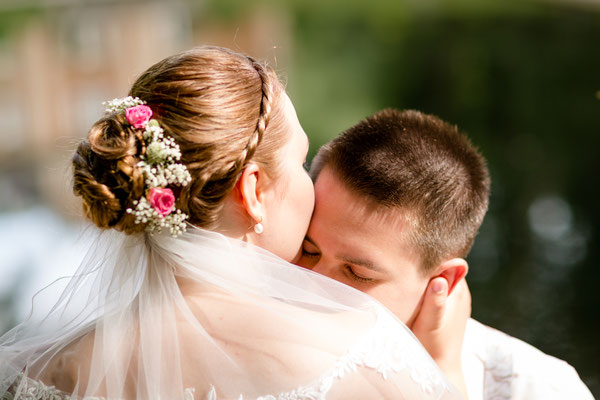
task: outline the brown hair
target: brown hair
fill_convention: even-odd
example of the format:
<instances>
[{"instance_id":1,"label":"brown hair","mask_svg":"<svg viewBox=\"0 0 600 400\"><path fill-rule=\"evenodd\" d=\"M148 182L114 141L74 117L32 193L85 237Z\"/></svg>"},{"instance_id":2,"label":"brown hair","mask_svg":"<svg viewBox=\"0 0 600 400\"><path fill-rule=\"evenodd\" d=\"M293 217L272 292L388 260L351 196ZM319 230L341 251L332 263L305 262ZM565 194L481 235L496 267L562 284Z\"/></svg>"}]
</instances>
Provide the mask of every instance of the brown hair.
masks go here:
<instances>
[{"instance_id":1,"label":"brown hair","mask_svg":"<svg viewBox=\"0 0 600 400\"><path fill-rule=\"evenodd\" d=\"M250 160L262 166L270 177L277 177L277 151L287 139L283 110L283 88L272 69L250 57L223 48L206 46L166 58L145 71L132 86L130 95L144 100L167 135L172 136L180 147L182 155L181 162L186 165L192 177L191 185L178 189L177 207L189 215L189 222L208 229L214 226L226 196L230 193L244 168ZM122 114L113 113L101 118L90 130L88 139L81 142L72 159L74 174L73 193L82 197L84 214L101 228L113 228L129 233L142 231L145 226L134 224L135 217L125 212L138 199L144 195L144 176L136 165L140 160L142 142L137 131L128 124Z\"/></svg>"},{"instance_id":2,"label":"brown hair","mask_svg":"<svg viewBox=\"0 0 600 400\"><path fill-rule=\"evenodd\" d=\"M420 251L422 271L428 272L445 259L452 257L465 257L468 253L487 210L490 190L489 173L484 159L465 135L459 133L458 129L434 116L410 110L406 111L387 109L372 115L349 129L320 149L312 164L311 173L315 181L324 166L330 168L346 187L377 206L405 211L411 227L408 233L409 241Z\"/></svg>"}]
</instances>

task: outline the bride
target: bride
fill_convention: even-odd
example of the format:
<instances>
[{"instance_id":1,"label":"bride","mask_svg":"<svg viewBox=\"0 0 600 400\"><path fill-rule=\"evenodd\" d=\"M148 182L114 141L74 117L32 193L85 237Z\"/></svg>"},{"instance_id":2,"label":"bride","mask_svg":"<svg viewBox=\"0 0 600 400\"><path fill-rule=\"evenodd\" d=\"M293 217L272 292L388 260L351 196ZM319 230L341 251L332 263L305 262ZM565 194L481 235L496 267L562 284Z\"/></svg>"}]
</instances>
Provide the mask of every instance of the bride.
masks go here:
<instances>
[{"instance_id":1,"label":"bride","mask_svg":"<svg viewBox=\"0 0 600 400\"><path fill-rule=\"evenodd\" d=\"M167 58L145 71L131 87L130 97L109 101L106 115L96 122L73 156L73 190L82 199L85 216L97 226L88 231L92 244L83 262L60 295L51 311L42 317L33 316L0 338L0 399L63 399L86 398L134 399L295 399L456 398L460 397L406 327L375 301L351 288L289 263L298 253L312 213L314 196L311 180L303 169L308 143L292 105L272 70L251 58L222 48L202 47Z\"/></svg>"}]
</instances>

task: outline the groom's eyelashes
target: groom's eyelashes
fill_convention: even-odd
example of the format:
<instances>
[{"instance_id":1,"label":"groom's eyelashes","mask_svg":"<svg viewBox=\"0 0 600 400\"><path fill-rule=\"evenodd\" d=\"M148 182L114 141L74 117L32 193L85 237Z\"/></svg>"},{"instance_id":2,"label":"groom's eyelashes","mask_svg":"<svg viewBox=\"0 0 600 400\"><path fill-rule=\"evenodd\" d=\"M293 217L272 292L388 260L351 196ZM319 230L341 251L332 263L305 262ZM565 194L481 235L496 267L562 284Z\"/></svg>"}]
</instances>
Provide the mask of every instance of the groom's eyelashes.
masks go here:
<instances>
[{"instance_id":1,"label":"groom's eyelashes","mask_svg":"<svg viewBox=\"0 0 600 400\"><path fill-rule=\"evenodd\" d=\"M375 279L365 277L358 275L350 265L344 265L347 275L352 279L356 281L364 283L369 282L373 282L374 280Z\"/></svg>"},{"instance_id":2,"label":"groom's eyelashes","mask_svg":"<svg viewBox=\"0 0 600 400\"><path fill-rule=\"evenodd\" d=\"M320 253L315 253L306 251L304 247L302 247L302 255L310 258L319 257L320 255Z\"/></svg>"},{"instance_id":3,"label":"groom's eyelashes","mask_svg":"<svg viewBox=\"0 0 600 400\"><path fill-rule=\"evenodd\" d=\"M306 237L303 242L301 247L302 255L311 258L319 257L321 254L318 250L318 248L312 242L312 240L307 237ZM311 251L307 250L307 248L311 250L313 251Z\"/></svg>"}]
</instances>

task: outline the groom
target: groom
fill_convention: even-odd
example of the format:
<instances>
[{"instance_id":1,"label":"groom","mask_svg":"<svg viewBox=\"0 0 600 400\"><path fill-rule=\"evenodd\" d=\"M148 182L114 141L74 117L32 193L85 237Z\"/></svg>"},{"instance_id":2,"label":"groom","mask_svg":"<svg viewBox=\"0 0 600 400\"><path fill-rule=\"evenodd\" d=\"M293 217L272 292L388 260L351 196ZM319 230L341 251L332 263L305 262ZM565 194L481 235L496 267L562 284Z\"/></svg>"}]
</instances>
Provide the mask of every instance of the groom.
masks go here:
<instances>
[{"instance_id":1,"label":"groom","mask_svg":"<svg viewBox=\"0 0 600 400\"><path fill-rule=\"evenodd\" d=\"M563 361L547 355L521 341L467 318L470 313L470 296L463 280L469 268L465 260L488 207L490 180L485 161L465 136L454 127L435 117L417 112L386 109L360 122L324 146L314 159L311 170L315 186L316 203L312 220L297 263L368 293L385 305L412 329L454 383L460 385L463 374L467 386L461 388L472 399L554 399L563 398L594 399L573 368Z\"/></svg>"}]
</instances>

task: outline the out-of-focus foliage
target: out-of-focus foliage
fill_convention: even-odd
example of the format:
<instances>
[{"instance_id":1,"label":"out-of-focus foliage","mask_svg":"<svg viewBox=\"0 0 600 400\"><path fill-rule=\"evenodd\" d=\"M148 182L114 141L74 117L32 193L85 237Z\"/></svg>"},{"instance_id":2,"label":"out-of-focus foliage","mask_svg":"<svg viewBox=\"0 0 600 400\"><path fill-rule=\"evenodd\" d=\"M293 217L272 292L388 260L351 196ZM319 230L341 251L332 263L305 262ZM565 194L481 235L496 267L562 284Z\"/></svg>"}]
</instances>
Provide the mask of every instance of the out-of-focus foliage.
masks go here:
<instances>
[{"instance_id":1,"label":"out-of-focus foliage","mask_svg":"<svg viewBox=\"0 0 600 400\"><path fill-rule=\"evenodd\" d=\"M4 39L18 29L31 18L38 16L41 12L40 8L32 7L26 7L22 8L18 8L10 11L0 12L0 40Z\"/></svg>"}]
</instances>

